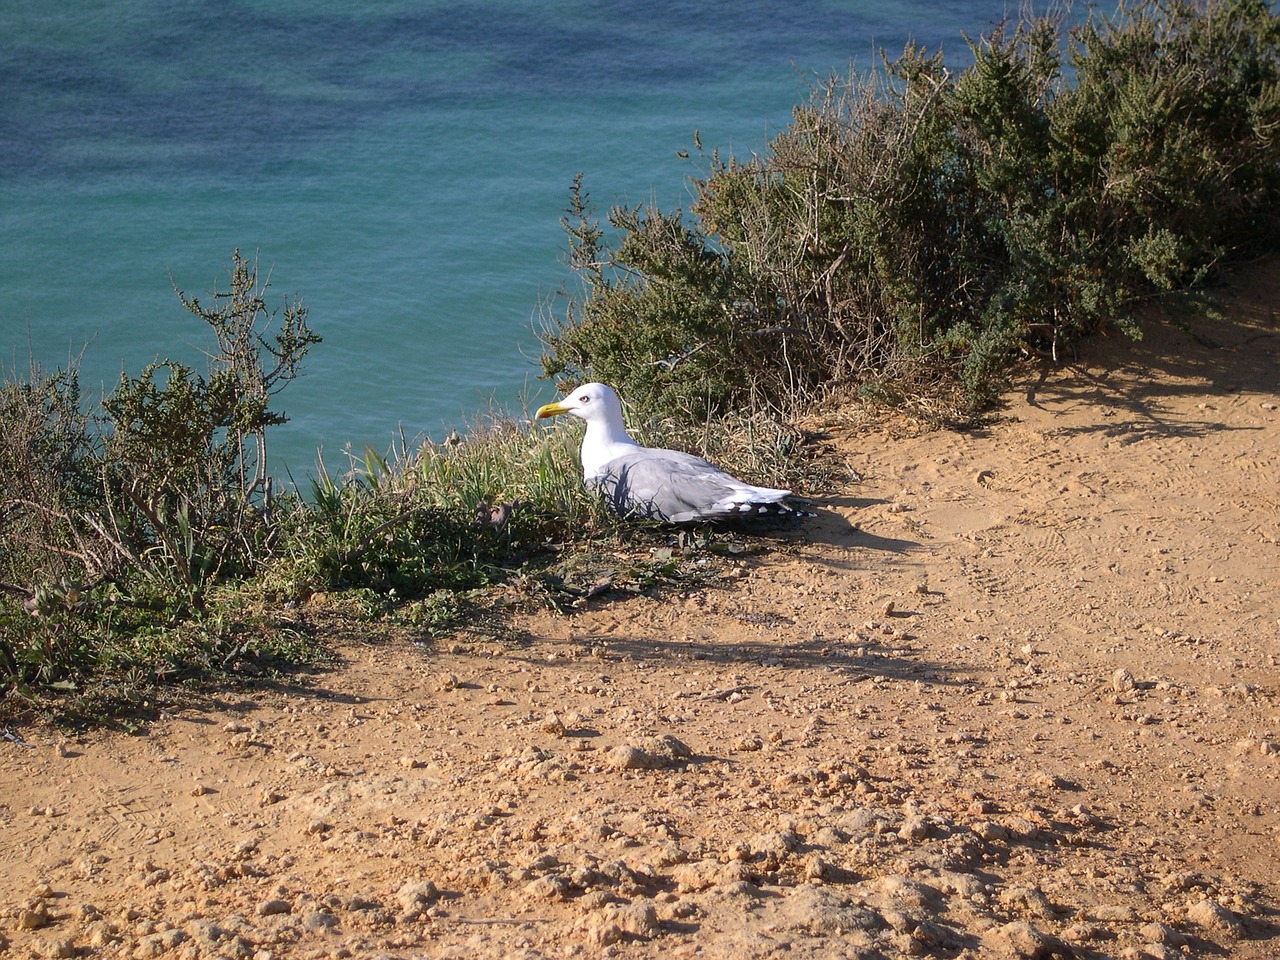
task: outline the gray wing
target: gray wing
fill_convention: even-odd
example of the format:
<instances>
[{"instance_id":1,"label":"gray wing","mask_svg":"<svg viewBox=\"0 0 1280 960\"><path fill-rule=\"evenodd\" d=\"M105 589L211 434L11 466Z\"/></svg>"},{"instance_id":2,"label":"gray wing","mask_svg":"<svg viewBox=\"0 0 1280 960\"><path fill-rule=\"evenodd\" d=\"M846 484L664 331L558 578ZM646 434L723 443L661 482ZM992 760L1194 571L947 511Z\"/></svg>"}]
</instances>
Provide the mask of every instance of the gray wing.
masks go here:
<instances>
[{"instance_id":1,"label":"gray wing","mask_svg":"<svg viewBox=\"0 0 1280 960\"><path fill-rule=\"evenodd\" d=\"M595 484L615 512L624 515L641 516L674 523L719 519L765 512L787 512L782 502L791 491L751 486L742 482L702 459L682 452L650 448L641 448L607 463L604 475Z\"/></svg>"}]
</instances>

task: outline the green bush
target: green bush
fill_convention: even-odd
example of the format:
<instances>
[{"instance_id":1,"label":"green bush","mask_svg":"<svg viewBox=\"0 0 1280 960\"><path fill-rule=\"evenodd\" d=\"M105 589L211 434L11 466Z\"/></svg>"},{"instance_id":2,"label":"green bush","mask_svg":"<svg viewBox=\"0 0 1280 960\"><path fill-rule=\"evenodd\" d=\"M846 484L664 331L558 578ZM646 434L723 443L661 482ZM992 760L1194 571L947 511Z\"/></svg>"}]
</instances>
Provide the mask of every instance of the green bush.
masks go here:
<instances>
[{"instance_id":1,"label":"green bush","mask_svg":"<svg viewBox=\"0 0 1280 960\"><path fill-rule=\"evenodd\" d=\"M77 364L72 363L67 370L48 374L33 366L25 378L9 377L0 385L0 529L5 547L0 552L0 584L8 594L21 593L20 585L82 576L86 570L97 573L105 566L108 549L80 518L83 513L97 511L103 496L97 477L100 453L91 419L82 411Z\"/></svg>"},{"instance_id":2,"label":"green bush","mask_svg":"<svg viewBox=\"0 0 1280 960\"><path fill-rule=\"evenodd\" d=\"M958 74L913 45L869 75L833 79L817 90L761 156L742 161L711 155L689 215L633 208L610 211L611 244L576 181L566 226L580 287L564 293L564 314L543 328L545 373L560 380L602 379L613 383L641 410L674 403L694 418L763 398L788 413L833 386L870 385L893 396L925 396L961 420L981 413L999 394L1012 361L1029 353L1059 357L1065 344L1112 326L1138 334L1137 309L1147 299L1193 292L1223 260L1271 248L1276 238L1280 158L1280 19L1260 0L1174 1L1133 4L1069 28L1053 18L1032 19L970 43L974 63Z\"/></svg>"},{"instance_id":3,"label":"green bush","mask_svg":"<svg viewBox=\"0 0 1280 960\"><path fill-rule=\"evenodd\" d=\"M265 335L278 317L267 306L256 267L234 252L229 293L214 292L212 309L178 293L184 306L208 325L216 339L207 376L171 360L149 365L137 379L125 375L97 412L82 409L76 364L49 376L34 368L26 378L7 377L0 391L0 543L0 676L15 685L56 683L67 677L146 658L163 645L134 642L149 631L170 629L190 618L204 616L210 591L226 578L249 576L267 555L291 500L273 497L267 471L265 429L285 420L267 408L270 397L296 376L299 363L318 338L307 325L305 308L288 301L273 336Z\"/></svg>"},{"instance_id":4,"label":"green bush","mask_svg":"<svg viewBox=\"0 0 1280 960\"><path fill-rule=\"evenodd\" d=\"M205 376L173 360L150 364L137 379L123 375L115 392L103 402L108 428L104 437L104 486L112 500L110 535L124 563L148 578L163 577L185 593L195 609L203 608L205 589L224 572L247 575L268 552L281 506L274 498L268 468L266 428L286 423L286 417L267 408L271 398L296 377L304 356L321 339L308 327L306 309L296 301L285 300L282 317L268 307L256 263L247 262L236 250L233 255L228 292L213 291L211 308L178 292L182 305L210 328L216 344ZM268 340L267 331L275 322L277 328Z\"/></svg>"}]
</instances>

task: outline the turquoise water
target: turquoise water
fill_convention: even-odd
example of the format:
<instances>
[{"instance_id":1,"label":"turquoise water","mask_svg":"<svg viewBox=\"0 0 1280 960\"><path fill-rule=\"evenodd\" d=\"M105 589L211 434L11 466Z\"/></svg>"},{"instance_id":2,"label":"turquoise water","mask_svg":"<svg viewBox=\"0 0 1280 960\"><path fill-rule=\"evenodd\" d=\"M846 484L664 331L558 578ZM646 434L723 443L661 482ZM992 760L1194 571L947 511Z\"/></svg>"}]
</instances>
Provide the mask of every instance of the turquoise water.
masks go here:
<instances>
[{"instance_id":1,"label":"turquoise water","mask_svg":"<svg viewBox=\"0 0 1280 960\"><path fill-rule=\"evenodd\" d=\"M515 412L554 393L537 375L536 317L565 278L559 220L578 170L599 214L617 202L684 206L696 166L675 156L699 130L704 146L742 155L763 148L770 133L782 129L813 78L872 63L880 46L897 53L908 38L966 62L962 31L976 36L1006 12L1003 2L734 2L402 2L278 2L270 5L174 0L55 3L0 2L0 366L24 372L31 357L49 369L83 353L81 382L92 395L161 357L199 364L206 330L178 304L172 286L201 297L216 285L225 289L232 249L258 255L273 298L299 297L323 341L306 360L305 374L276 399L291 421L275 431L273 456L299 478L312 469L318 448L332 465L346 444L385 450L396 435L440 437L495 402Z\"/></svg>"}]
</instances>

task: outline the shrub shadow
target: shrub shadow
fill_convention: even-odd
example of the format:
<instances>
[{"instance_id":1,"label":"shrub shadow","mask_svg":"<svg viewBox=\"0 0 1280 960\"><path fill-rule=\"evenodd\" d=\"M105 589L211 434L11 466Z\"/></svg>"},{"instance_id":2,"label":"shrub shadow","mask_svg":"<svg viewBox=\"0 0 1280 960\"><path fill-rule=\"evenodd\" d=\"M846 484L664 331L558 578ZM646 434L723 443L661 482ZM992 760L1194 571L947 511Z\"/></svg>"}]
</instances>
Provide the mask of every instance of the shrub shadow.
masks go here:
<instances>
[{"instance_id":1,"label":"shrub shadow","mask_svg":"<svg viewBox=\"0 0 1280 960\"><path fill-rule=\"evenodd\" d=\"M756 665L784 670L800 670L821 667L831 671L835 686L850 686L885 680L911 681L941 686L963 686L963 670L952 663L912 658L911 638L896 638L892 647L872 638L853 643L816 634L799 640L785 634L796 628L788 619L779 617L754 626L780 634L776 640L753 639L718 642L673 639L668 636L624 635L583 635L562 643L585 653L597 647L597 662L603 667L618 661L673 666L696 662L722 666ZM510 658L538 669L564 668L566 664L580 664L585 657L543 657L524 652L511 652ZM686 699L702 701L723 700L734 692L747 692L755 687L750 684L729 689L692 692Z\"/></svg>"},{"instance_id":2,"label":"shrub shadow","mask_svg":"<svg viewBox=\"0 0 1280 960\"><path fill-rule=\"evenodd\" d=\"M1082 344L1078 358L1058 369L1046 365L1021 385L1029 405L1053 415L1082 406L1097 407L1103 414L1088 424L1061 428L1060 436L1096 434L1130 442L1158 438L1195 438L1226 430L1258 430L1262 427L1231 425L1218 416L1212 403L1204 404L1193 414L1173 412L1172 400L1209 393L1227 400L1243 392L1275 394L1280 366L1280 325L1273 304L1280 299L1280 260L1271 260L1241 272L1231 279L1229 308L1217 320L1199 316L1176 323L1154 316L1145 324L1141 341L1118 336L1100 337Z\"/></svg>"}]
</instances>

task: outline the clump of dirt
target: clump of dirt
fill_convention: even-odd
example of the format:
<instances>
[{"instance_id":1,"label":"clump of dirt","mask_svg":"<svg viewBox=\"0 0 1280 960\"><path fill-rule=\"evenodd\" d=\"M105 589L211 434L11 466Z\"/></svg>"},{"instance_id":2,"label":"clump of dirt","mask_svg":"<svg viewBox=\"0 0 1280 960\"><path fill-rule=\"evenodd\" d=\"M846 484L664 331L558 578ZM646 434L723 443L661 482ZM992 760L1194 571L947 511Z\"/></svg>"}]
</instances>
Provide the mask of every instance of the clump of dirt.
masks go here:
<instances>
[{"instance_id":1,"label":"clump of dirt","mask_svg":"<svg viewBox=\"0 0 1280 960\"><path fill-rule=\"evenodd\" d=\"M704 591L592 600L574 616L526 615L515 624L525 643L456 642L445 649L343 638L341 667L299 685L228 692L223 699L169 712L139 736L23 728L0 747L0 942L11 957L416 957L1268 957L1280 950L1280 689L1277 684L1280 500L1280 269L1271 263L1238 279L1226 322L1185 334L1164 328L1142 344L1097 342L1081 360L1022 385L997 423L970 433L915 430L901 421L828 423L859 482L816 495L819 517L775 537Z\"/></svg>"}]
</instances>

